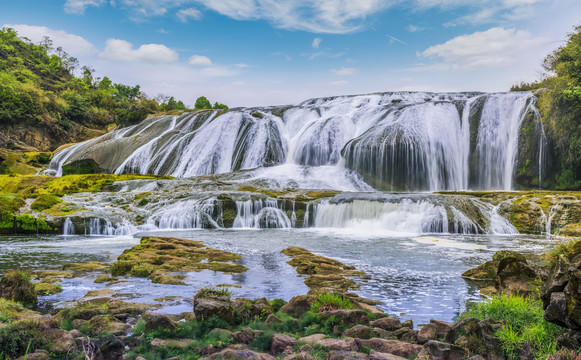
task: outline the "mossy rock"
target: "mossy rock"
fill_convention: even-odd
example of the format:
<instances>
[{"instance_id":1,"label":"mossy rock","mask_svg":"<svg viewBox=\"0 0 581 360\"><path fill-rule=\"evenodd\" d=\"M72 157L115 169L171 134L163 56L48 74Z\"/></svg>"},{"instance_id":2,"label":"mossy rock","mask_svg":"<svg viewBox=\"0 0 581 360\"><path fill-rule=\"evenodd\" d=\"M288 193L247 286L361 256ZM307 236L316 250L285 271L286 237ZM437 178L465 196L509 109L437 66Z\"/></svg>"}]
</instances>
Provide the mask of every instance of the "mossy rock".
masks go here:
<instances>
[{"instance_id":1,"label":"mossy rock","mask_svg":"<svg viewBox=\"0 0 581 360\"><path fill-rule=\"evenodd\" d=\"M498 266L498 262L492 261L488 261L474 268L468 270L464 272L461 276L469 280L480 281L487 281L494 282L495 280Z\"/></svg>"},{"instance_id":2,"label":"mossy rock","mask_svg":"<svg viewBox=\"0 0 581 360\"><path fill-rule=\"evenodd\" d=\"M68 270L82 272L87 272L106 271L110 268L110 263L93 261L88 263L70 263L63 265L63 270Z\"/></svg>"},{"instance_id":3,"label":"mossy rock","mask_svg":"<svg viewBox=\"0 0 581 360\"><path fill-rule=\"evenodd\" d=\"M35 286L36 292L38 296L42 296L51 295L59 293L63 291L61 285L57 284L50 283L44 282L40 282L35 284Z\"/></svg>"},{"instance_id":4,"label":"mossy rock","mask_svg":"<svg viewBox=\"0 0 581 360\"><path fill-rule=\"evenodd\" d=\"M16 301L26 306L34 306L37 302L37 295L34 284L32 281L32 276L29 271L16 269L7 271L0 279L0 297L10 300Z\"/></svg>"},{"instance_id":5,"label":"mossy rock","mask_svg":"<svg viewBox=\"0 0 581 360\"><path fill-rule=\"evenodd\" d=\"M31 204L31 208L34 210L38 211L42 211L50 208L57 204L62 203L62 201L58 196L50 194L42 194L37 197L35 201Z\"/></svg>"},{"instance_id":6,"label":"mossy rock","mask_svg":"<svg viewBox=\"0 0 581 360\"><path fill-rule=\"evenodd\" d=\"M111 281L115 281L119 279L117 278L106 275L100 275L102 276L98 276L94 281L94 283L106 283Z\"/></svg>"},{"instance_id":7,"label":"mossy rock","mask_svg":"<svg viewBox=\"0 0 581 360\"><path fill-rule=\"evenodd\" d=\"M156 276L151 279L152 283L171 285L186 285L184 281L183 281L186 277L183 275L176 274L178 275L162 275Z\"/></svg>"},{"instance_id":8,"label":"mossy rock","mask_svg":"<svg viewBox=\"0 0 581 360\"><path fill-rule=\"evenodd\" d=\"M73 272L67 271L52 270L49 270L45 271L38 271L33 273L33 277L34 279L38 279L42 281L47 278L68 279L73 278L74 276Z\"/></svg>"},{"instance_id":9,"label":"mossy rock","mask_svg":"<svg viewBox=\"0 0 581 360\"><path fill-rule=\"evenodd\" d=\"M63 175L69 175L76 174L74 175L87 174L95 174L102 173L103 171L96 162L92 159L84 159L64 164L62 167L62 171Z\"/></svg>"},{"instance_id":10,"label":"mossy rock","mask_svg":"<svg viewBox=\"0 0 581 360\"><path fill-rule=\"evenodd\" d=\"M342 276L329 274L331 275L313 275L306 278L304 282L309 288L314 289L320 289L326 292L335 290L341 292L346 291L350 289L356 289L360 286L352 280L346 278Z\"/></svg>"},{"instance_id":11,"label":"mossy rock","mask_svg":"<svg viewBox=\"0 0 581 360\"><path fill-rule=\"evenodd\" d=\"M243 265L229 263L242 257L239 255L216 249L206 247L202 242L170 237L143 237L138 245L124 251L112 265L111 272L112 276L123 275L128 275L140 277L148 277L157 281L170 280L161 276L177 272L199 271L207 269L217 271L232 273L240 273L248 270Z\"/></svg>"}]
</instances>

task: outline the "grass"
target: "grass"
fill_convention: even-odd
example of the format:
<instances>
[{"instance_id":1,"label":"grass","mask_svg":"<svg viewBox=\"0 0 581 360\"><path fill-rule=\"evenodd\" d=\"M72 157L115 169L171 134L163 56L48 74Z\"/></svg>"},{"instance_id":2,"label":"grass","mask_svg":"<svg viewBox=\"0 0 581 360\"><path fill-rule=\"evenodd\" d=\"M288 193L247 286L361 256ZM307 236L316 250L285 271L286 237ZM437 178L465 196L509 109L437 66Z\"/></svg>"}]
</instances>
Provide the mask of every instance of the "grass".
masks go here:
<instances>
[{"instance_id":1,"label":"grass","mask_svg":"<svg viewBox=\"0 0 581 360\"><path fill-rule=\"evenodd\" d=\"M342 295L330 293L323 293L318 296L316 301L312 304L311 311L317 313L323 311L335 310L340 309L352 309L353 305L350 299L347 298Z\"/></svg>"},{"instance_id":2,"label":"grass","mask_svg":"<svg viewBox=\"0 0 581 360\"><path fill-rule=\"evenodd\" d=\"M502 342L504 352L508 359L519 359L519 352L527 343L532 347L536 359L545 359L556 351L556 338L564 329L543 319L544 312L541 300L533 297L526 298L521 296L499 294L483 302L474 304L467 312L463 313L462 317L473 317L483 320L487 318L502 322L502 327L495 334Z\"/></svg>"},{"instance_id":3,"label":"grass","mask_svg":"<svg viewBox=\"0 0 581 360\"><path fill-rule=\"evenodd\" d=\"M211 297L216 296L225 296L230 299L233 293L227 288L221 288L207 287L205 288L200 289L196 295L199 298Z\"/></svg>"},{"instance_id":4,"label":"grass","mask_svg":"<svg viewBox=\"0 0 581 360\"><path fill-rule=\"evenodd\" d=\"M556 243L555 247L543 255L545 261L552 265L556 262L560 255L564 255L566 258L570 254L574 246L580 242L581 242L581 238L568 238L562 239Z\"/></svg>"}]
</instances>

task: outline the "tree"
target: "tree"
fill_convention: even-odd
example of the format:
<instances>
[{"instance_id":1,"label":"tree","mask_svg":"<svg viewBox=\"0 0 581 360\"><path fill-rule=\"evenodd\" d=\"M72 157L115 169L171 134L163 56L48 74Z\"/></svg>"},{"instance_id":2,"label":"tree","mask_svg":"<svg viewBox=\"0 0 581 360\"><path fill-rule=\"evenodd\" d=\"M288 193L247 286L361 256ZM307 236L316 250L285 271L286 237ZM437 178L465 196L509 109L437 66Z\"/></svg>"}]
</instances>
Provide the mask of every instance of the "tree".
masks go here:
<instances>
[{"instance_id":1,"label":"tree","mask_svg":"<svg viewBox=\"0 0 581 360\"><path fill-rule=\"evenodd\" d=\"M197 97L194 108L195 110L206 109L211 109L212 107L211 103L210 102L205 96L202 96L198 98Z\"/></svg>"},{"instance_id":2,"label":"tree","mask_svg":"<svg viewBox=\"0 0 581 360\"><path fill-rule=\"evenodd\" d=\"M215 103L213 106L213 109L223 109L227 110L229 107L226 105L216 102Z\"/></svg>"}]
</instances>

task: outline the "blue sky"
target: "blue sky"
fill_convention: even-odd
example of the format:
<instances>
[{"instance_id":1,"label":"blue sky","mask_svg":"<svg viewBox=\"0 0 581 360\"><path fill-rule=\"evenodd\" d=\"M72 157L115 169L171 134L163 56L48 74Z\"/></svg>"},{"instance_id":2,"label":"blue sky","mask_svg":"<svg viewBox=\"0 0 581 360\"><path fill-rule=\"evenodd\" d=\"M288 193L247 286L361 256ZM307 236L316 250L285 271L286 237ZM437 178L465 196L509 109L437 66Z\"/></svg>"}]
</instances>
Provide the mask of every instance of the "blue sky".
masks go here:
<instances>
[{"instance_id":1,"label":"blue sky","mask_svg":"<svg viewBox=\"0 0 581 360\"><path fill-rule=\"evenodd\" d=\"M168 94L191 105L199 95L233 106L292 104L314 97L402 90L433 91L505 91L514 83L539 79L543 57L564 42L568 32L581 23L581 0L217 0L0 0L0 25L9 26L36 42L47 36L69 53L96 70L97 76L108 76L115 82L140 86L148 95Z\"/></svg>"}]
</instances>

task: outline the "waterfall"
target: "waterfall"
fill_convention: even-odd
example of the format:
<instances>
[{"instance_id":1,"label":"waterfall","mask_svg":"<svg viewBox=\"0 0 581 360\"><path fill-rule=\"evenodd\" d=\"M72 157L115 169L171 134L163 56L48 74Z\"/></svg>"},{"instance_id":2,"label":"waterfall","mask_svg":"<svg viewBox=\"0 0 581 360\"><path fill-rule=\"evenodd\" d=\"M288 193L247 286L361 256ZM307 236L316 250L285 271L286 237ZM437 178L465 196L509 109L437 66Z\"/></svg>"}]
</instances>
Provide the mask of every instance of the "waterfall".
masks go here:
<instances>
[{"instance_id":1,"label":"waterfall","mask_svg":"<svg viewBox=\"0 0 581 360\"><path fill-rule=\"evenodd\" d=\"M528 113L536 111L534 94L517 92L488 94L476 93L453 93L394 92L353 96L343 96L309 100L295 106L233 109L226 111L206 111L190 112L177 116L164 115L150 118L141 123L65 149L55 155L50 166L52 174L62 175L62 164L85 159L95 161L100 169L114 173L134 172L187 177L231 172L240 170L271 168L275 170L255 173L267 180L272 176L274 185L284 186L283 182L326 186L339 172L353 184L347 188L361 191L367 185L379 190L402 191L424 191L474 189L512 189L517 158L520 127ZM302 168L311 173L307 178L288 178L287 174L302 172ZM538 149L540 165L545 153L545 145L541 142ZM361 186L359 178L368 183Z\"/></svg>"},{"instance_id":2,"label":"waterfall","mask_svg":"<svg viewBox=\"0 0 581 360\"><path fill-rule=\"evenodd\" d=\"M109 220L98 218L89 218L88 221L88 225L85 229L85 235L96 236L100 236L104 235L109 236L113 236L130 235L136 233L139 229L135 226L130 223L126 220L121 223L113 223Z\"/></svg>"},{"instance_id":3,"label":"waterfall","mask_svg":"<svg viewBox=\"0 0 581 360\"><path fill-rule=\"evenodd\" d=\"M63 235L67 236L70 235L75 235L75 228L73 223L71 219L67 217L63 225Z\"/></svg>"},{"instance_id":4,"label":"waterfall","mask_svg":"<svg viewBox=\"0 0 581 360\"><path fill-rule=\"evenodd\" d=\"M213 228L219 228L217 220L212 217L216 211L216 206L217 198L213 197L208 199L194 199L183 201L179 201L172 204L161 204L149 218L149 224L154 225L158 228L163 229L190 229Z\"/></svg>"},{"instance_id":5,"label":"waterfall","mask_svg":"<svg viewBox=\"0 0 581 360\"><path fill-rule=\"evenodd\" d=\"M277 201L273 199L268 199L266 200L256 200L236 201L237 214L233 224L233 228L291 228L291 221L278 205Z\"/></svg>"}]
</instances>

